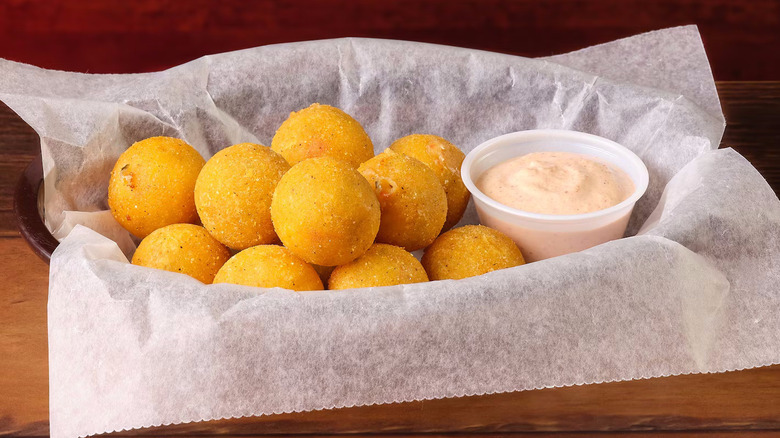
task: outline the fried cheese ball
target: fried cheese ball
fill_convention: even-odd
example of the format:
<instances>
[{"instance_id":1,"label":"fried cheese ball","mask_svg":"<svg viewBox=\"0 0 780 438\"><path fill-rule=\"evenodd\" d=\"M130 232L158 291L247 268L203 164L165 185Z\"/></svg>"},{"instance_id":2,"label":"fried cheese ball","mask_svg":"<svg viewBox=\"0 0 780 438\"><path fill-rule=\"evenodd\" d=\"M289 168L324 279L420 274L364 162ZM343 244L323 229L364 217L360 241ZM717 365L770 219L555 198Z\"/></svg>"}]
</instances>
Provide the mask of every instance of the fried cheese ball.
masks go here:
<instances>
[{"instance_id":1,"label":"fried cheese ball","mask_svg":"<svg viewBox=\"0 0 780 438\"><path fill-rule=\"evenodd\" d=\"M408 251L412 251L426 247L438 236L447 217L447 200L445 192L434 172L417 160L389 149L362 164L358 170L369 182L374 189L381 207L381 220L376 242L386 243L402 247Z\"/></svg>"},{"instance_id":2,"label":"fried cheese ball","mask_svg":"<svg viewBox=\"0 0 780 438\"><path fill-rule=\"evenodd\" d=\"M239 250L262 244L274 243L278 241L271 219L270 210L271 201L276 185L290 167L283 157L265 146L249 143L241 143L229 147L219 152L206 162L197 179L195 186L195 204L203 225L215 238L228 247Z\"/></svg>"},{"instance_id":3,"label":"fried cheese ball","mask_svg":"<svg viewBox=\"0 0 780 438\"><path fill-rule=\"evenodd\" d=\"M391 144L390 149L417 159L433 170L443 186L446 194L448 207L447 216L442 231L446 231L453 227L462 217L470 199L470 195L460 176L460 168L465 157L464 153L448 141L438 136L423 134L412 134L397 140Z\"/></svg>"},{"instance_id":4,"label":"fried cheese ball","mask_svg":"<svg viewBox=\"0 0 780 438\"><path fill-rule=\"evenodd\" d=\"M425 282L429 280L420 262L411 254L400 247L384 244L374 244L362 256L351 262L336 268L331 275L328 282L328 287L333 290L341 289L385 286Z\"/></svg>"},{"instance_id":5,"label":"fried cheese ball","mask_svg":"<svg viewBox=\"0 0 780 438\"><path fill-rule=\"evenodd\" d=\"M200 226L189 224L173 224L155 230L141 241L132 258L132 264L186 274L206 284L210 284L219 270L230 257L229 251L219 242L210 235L207 230Z\"/></svg>"},{"instance_id":6,"label":"fried cheese ball","mask_svg":"<svg viewBox=\"0 0 780 438\"><path fill-rule=\"evenodd\" d=\"M314 103L308 107L291 113L278 129L272 140L272 149L284 157L290 165L294 165L308 158L324 156L330 156L341 159L349 163L355 168L374 155L372 142L362 126L353 118L342 110L331 106Z\"/></svg>"},{"instance_id":7,"label":"fried cheese ball","mask_svg":"<svg viewBox=\"0 0 780 438\"><path fill-rule=\"evenodd\" d=\"M153 137L135 143L120 156L111 173L108 190L108 203L113 216L123 227L139 238L143 238L159 228L176 223L198 223L198 218L194 201L194 186L199 173L205 162L198 152L182 140L169 137Z\"/></svg>"},{"instance_id":8,"label":"fried cheese ball","mask_svg":"<svg viewBox=\"0 0 780 438\"><path fill-rule=\"evenodd\" d=\"M468 225L448 231L437 238L435 242L426 249L422 259L422 264L431 280L460 279L480 275L497 270L521 265L525 263L523 256L515 243L508 237L500 232L482 225Z\"/></svg>"},{"instance_id":9,"label":"fried cheese ball","mask_svg":"<svg viewBox=\"0 0 780 438\"><path fill-rule=\"evenodd\" d=\"M233 256L219 271L214 279L214 283L229 283L241 285L268 288L278 287L296 291L323 290L323 284L319 276L312 266L296 256L286 248L276 245L259 245L244 250Z\"/></svg>"},{"instance_id":10,"label":"fried cheese ball","mask_svg":"<svg viewBox=\"0 0 780 438\"><path fill-rule=\"evenodd\" d=\"M296 255L309 263L325 266L334 266L348 263L363 254L374 242L380 223L380 206L369 182L348 163L332 157L319 157L305 160L295 165L282 177L275 190L271 205L271 216L276 231L282 243Z\"/></svg>"}]
</instances>

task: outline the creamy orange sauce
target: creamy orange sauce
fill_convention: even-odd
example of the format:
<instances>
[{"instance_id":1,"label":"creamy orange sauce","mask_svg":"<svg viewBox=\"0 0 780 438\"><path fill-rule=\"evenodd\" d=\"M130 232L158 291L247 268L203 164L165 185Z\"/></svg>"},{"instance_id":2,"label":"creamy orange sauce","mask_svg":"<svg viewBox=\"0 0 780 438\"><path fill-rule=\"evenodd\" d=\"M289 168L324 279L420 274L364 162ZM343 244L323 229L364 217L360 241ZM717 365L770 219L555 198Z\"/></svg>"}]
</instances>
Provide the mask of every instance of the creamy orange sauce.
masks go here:
<instances>
[{"instance_id":1,"label":"creamy orange sauce","mask_svg":"<svg viewBox=\"0 0 780 438\"><path fill-rule=\"evenodd\" d=\"M565 152L535 152L506 161L487 170L476 182L477 187L489 197L504 205L534 213L567 215L587 213L604 209L618 204L629 197L634 191L634 184L627 174L621 170L604 164L584 155Z\"/></svg>"}]
</instances>

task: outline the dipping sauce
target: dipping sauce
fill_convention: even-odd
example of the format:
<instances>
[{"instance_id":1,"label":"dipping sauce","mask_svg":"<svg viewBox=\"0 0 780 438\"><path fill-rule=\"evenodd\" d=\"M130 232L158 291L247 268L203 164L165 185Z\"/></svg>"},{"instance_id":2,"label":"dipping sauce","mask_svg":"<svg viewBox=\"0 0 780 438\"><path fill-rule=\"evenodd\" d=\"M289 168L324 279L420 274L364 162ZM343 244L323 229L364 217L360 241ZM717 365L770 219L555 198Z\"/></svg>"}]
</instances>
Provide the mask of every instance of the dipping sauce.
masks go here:
<instances>
[{"instance_id":1,"label":"dipping sauce","mask_svg":"<svg viewBox=\"0 0 780 438\"><path fill-rule=\"evenodd\" d=\"M563 215L582 214L609 208L625 200L634 192L635 188L631 178L622 170L597 161L585 155L566 152L535 152L506 161L494 166L483 173L476 182L476 186L485 194L496 201L507 206L534 213Z\"/></svg>"},{"instance_id":2,"label":"dipping sauce","mask_svg":"<svg viewBox=\"0 0 780 438\"><path fill-rule=\"evenodd\" d=\"M461 173L464 183L473 196L474 206L482 224L503 232L518 245L527 263L584 250L623 237L636 202L645 192L649 181L647 168L639 157L627 148L609 139L586 133L568 130L541 129L513 132L490 139L477 146L465 156Z\"/></svg>"}]
</instances>

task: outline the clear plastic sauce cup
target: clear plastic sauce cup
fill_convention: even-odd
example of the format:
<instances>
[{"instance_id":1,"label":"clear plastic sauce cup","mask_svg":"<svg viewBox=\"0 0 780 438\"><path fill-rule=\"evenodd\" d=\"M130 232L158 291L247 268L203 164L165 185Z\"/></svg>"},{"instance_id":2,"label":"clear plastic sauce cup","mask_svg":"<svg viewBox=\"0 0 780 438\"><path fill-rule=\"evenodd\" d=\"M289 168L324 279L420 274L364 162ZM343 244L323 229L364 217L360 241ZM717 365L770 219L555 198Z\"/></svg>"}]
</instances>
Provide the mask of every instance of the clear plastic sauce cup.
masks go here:
<instances>
[{"instance_id":1,"label":"clear plastic sauce cup","mask_svg":"<svg viewBox=\"0 0 780 438\"><path fill-rule=\"evenodd\" d=\"M628 149L612 141L592 134L563 130L531 130L511 133L488 140L475 148L465 158L461 168L462 180L472 195L481 223L504 233L516 242L527 261L535 261L583 250L624 236L630 215L635 204L647 189L649 178L647 169L641 159ZM544 151L577 153L625 172L634 183L634 192L626 199L614 206L589 213L566 215L533 213L506 206L487 196L476 187L475 183L484 172L502 162L531 153Z\"/></svg>"}]
</instances>

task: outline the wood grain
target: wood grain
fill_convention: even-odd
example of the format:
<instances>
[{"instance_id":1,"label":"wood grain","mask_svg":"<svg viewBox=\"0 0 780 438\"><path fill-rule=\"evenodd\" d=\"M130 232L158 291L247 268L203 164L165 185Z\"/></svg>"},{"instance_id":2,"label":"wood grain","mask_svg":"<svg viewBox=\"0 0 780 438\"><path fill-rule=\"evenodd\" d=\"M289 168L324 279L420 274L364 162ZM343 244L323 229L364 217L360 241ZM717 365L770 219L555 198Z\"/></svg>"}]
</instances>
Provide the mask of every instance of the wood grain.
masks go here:
<instances>
[{"instance_id":1,"label":"wood grain","mask_svg":"<svg viewBox=\"0 0 780 438\"><path fill-rule=\"evenodd\" d=\"M129 435L192 435L319 433L401 433L446 432L496 433L515 431L653 431L713 429L718 430L763 430L780 429L780 365L751 370L711 375L694 375L484 396L351 408L335 410L205 422L134 431ZM11 194L18 175L37 151L38 139L34 132L6 107L0 104L0 266L0 327L0 435L45 435L48 431L46 306L48 270L17 235L11 216ZM732 146L754 163L777 192L780 187L780 122L780 82L767 83L718 83L724 109L729 124L723 142L724 146ZM768 432L755 431L749 436L769 436ZM694 431L669 436L699 436Z\"/></svg>"},{"instance_id":2,"label":"wood grain","mask_svg":"<svg viewBox=\"0 0 780 438\"><path fill-rule=\"evenodd\" d=\"M699 26L717 80L780 80L780 57L775 55L780 43L780 2L773 0L598 0L384 0L225 0L218 2L207 0L136 0L132 2L108 2L101 0L10 0L0 3L0 57L63 70L123 73L159 70L208 54L274 43L351 36L400 39L445 44L530 56L543 56L565 52L660 28L691 24Z\"/></svg>"},{"instance_id":3,"label":"wood grain","mask_svg":"<svg viewBox=\"0 0 780 438\"><path fill-rule=\"evenodd\" d=\"M0 238L0 277L3 281L0 290L0 435L21 431L31 434L48 433L48 362L46 312L48 285L48 266L32 254L22 238Z\"/></svg>"},{"instance_id":4,"label":"wood grain","mask_svg":"<svg viewBox=\"0 0 780 438\"><path fill-rule=\"evenodd\" d=\"M347 433L472 432L584 431L644 431L690 429L780 429L780 366L745 371L712 375L681 376L657 379L503 394L417 402L227 420L151 429L131 434L188 433L212 433L216 431L245 434L273 433L278 434L301 433Z\"/></svg>"},{"instance_id":5,"label":"wood grain","mask_svg":"<svg viewBox=\"0 0 780 438\"><path fill-rule=\"evenodd\" d=\"M580 432L576 433L570 432L563 434L559 432L535 432L531 434L524 434L521 436L531 436L535 438L567 437L576 438L612 438L626 436L637 438L731 438L759 438L780 437L780 431L764 430L752 430L710 431L661 431L657 432L647 431L630 433L598 432ZM316 434L304 435L308 438L332 438L336 436L365 436L395 438L432 438L455 437L505 438L509 435L505 433L465 433L451 434L429 433L394 433L392 434L350 435ZM260 435L196 435L200 438L218 437L223 438L235 438ZM288 437L292 435L264 434L262 438L276 438ZM155 435L160 438L179 437L182 435Z\"/></svg>"},{"instance_id":6,"label":"wood grain","mask_svg":"<svg viewBox=\"0 0 780 438\"><path fill-rule=\"evenodd\" d=\"M739 83L718 83L718 90L727 124L721 147L732 147L746 157L768 181L776 193L780 193L780 87L778 82L743 82Z\"/></svg>"},{"instance_id":7,"label":"wood grain","mask_svg":"<svg viewBox=\"0 0 780 438\"><path fill-rule=\"evenodd\" d=\"M7 107L4 103L0 102L0 237L19 235L14 221L12 208L13 202L13 195L17 181L23 170L36 155L40 149L38 136L33 129Z\"/></svg>"}]
</instances>

